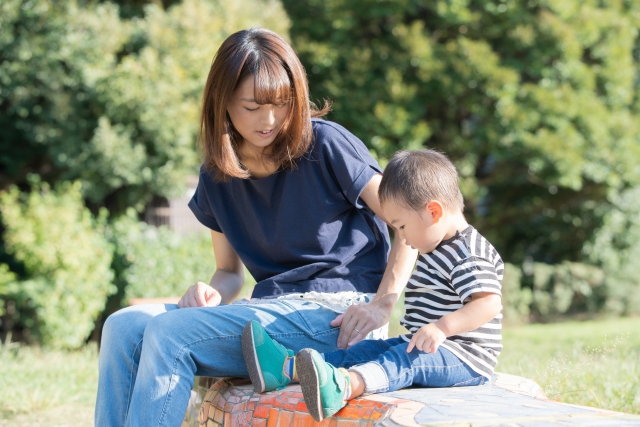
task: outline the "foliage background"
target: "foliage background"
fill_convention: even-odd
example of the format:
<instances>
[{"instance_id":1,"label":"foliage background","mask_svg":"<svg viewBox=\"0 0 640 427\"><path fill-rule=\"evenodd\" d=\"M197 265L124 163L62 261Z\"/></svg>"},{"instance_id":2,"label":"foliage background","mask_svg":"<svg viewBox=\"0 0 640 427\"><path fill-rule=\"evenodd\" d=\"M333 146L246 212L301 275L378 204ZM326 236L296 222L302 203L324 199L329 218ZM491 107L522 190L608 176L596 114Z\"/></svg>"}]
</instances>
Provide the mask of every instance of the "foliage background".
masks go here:
<instances>
[{"instance_id":1,"label":"foliage background","mask_svg":"<svg viewBox=\"0 0 640 427\"><path fill-rule=\"evenodd\" d=\"M214 52L225 37L242 28L266 26L290 39L307 70L313 100L330 99L335 107L329 118L341 123L362 139L383 166L396 149L436 148L450 155L460 172L468 219L493 242L508 263L504 285L507 322L640 313L639 280L633 266L640 252L639 3L631 0L527 0L438 0L429 2L413 0L236 0L95 1L5 0L0 5L0 298L3 303L2 335L69 349L83 345L95 323L132 297L176 295L197 279L207 281L214 267L207 236L181 236L170 230L154 229L137 221L154 197L170 197L184 192L185 177L198 171L196 139L201 92Z\"/></svg>"},{"instance_id":2,"label":"foliage background","mask_svg":"<svg viewBox=\"0 0 640 427\"><path fill-rule=\"evenodd\" d=\"M218 45L230 34L242 28L262 25L287 35L289 20L279 3L273 0L244 0L232 1L187 0L173 4L156 2L102 2L74 0L4 0L0 6L0 190L9 195L2 198L2 238L0 249L0 295L5 303L1 334L57 347L76 348L90 336L95 318L103 318L133 296L178 296L197 279L208 282L215 267L210 242L199 236L181 236L170 230L154 230L131 219L131 211L141 215L154 196L168 197L185 192L187 174L197 174L199 164L196 147L199 106L208 69ZM60 252L68 262L74 261L88 272L62 284L61 293L52 300L46 291L52 275L72 275L76 271L60 261L51 265L31 265L31 256L19 254L15 245L45 254ZM74 217L83 219L84 232L110 242L106 254L82 243L79 234L68 233L60 242L52 238L51 223L62 234ZM74 295L78 306L90 305L89 316L69 319L63 299ZM13 244L11 234L27 227L42 230L37 241L25 239ZM29 182L35 179L57 190L42 196ZM30 210L41 212L29 222L11 213ZM94 265L102 266L91 273L103 276L97 283L89 272ZM42 201L25 202L43 196L49 204L37 206ZM90 226L87 214L102 219ZM66 338L70 328L77 332Z\"/></svg>"},{"instance_id":3,"label":"foliage background","mask_svg":"<svg viewBox=\"0 0 640 427\"><path fill-rule=\"evenodd\" d=\"M471 0L447 1L312 0L302 3L292 0L282 0L292 22L291 39L308 71L313 98L330 98L334 103L333 118L358 135L383 164L397 149L434 148L449 154L460 172L468 219L492 242L512 267L507 272L519 280L508 289L520 308L508 307L512 319L549 319L566 314L605 312L621 314L640 311L637 297L639 281L630 274L640 247L638 188L640 184L639 45L640 3L631 1Z\"/></svg>"}]
</instances>

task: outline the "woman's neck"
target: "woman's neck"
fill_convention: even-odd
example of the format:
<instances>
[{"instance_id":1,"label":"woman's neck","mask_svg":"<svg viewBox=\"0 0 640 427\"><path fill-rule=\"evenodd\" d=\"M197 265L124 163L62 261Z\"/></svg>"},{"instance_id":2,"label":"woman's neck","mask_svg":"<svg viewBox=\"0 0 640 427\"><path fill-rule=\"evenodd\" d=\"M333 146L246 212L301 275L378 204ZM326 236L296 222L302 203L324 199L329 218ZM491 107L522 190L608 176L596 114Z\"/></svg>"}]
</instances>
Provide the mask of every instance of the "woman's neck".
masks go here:
<instances>
[{"instance_id":1,"label":"woman's neck","mask_svg":"<svg viewBox=\"0 0 640 427\"><path fill-rule=\"evenodd\" d=\"M263 148L251 146L251 144L243 143L239 148L239 158L244 168L248 170L253 178L263 178L272 174L278 170L278 166L270 161L265 156L271 153L271 147L269 146Z\"/></svg>"}]
</instances>

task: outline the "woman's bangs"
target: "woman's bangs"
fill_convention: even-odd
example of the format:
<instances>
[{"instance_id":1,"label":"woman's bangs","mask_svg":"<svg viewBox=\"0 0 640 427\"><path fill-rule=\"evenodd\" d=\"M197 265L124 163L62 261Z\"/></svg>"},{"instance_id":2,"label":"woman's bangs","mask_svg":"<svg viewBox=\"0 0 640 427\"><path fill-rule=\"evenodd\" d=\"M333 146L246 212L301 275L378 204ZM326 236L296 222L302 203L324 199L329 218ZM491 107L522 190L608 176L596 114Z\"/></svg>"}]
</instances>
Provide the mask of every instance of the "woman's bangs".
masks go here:
<instances>
[{"instance_id":1,"label":"woman's bangs","mask_svg":"<svg viewBox=\"0 0 640 427\"><path fill-rule=\"evenodd\" d=\"M269 58L264 58L258 65L254 75L254 97L257 104L282 104L288 102L292 97L292 90L290 78L282 64L278 61L274 61Z\"/></svg>"}]
</instances>

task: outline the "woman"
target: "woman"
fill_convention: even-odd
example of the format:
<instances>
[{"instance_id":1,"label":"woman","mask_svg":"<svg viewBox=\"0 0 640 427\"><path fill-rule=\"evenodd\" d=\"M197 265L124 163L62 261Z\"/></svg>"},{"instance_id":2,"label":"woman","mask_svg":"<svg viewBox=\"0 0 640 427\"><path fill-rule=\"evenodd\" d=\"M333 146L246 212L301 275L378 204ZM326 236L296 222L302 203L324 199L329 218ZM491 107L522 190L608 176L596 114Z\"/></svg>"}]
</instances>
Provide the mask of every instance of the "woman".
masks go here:
<instances>
[{"instance_id":1,"label":"woman","mask_svg":"<svg viewBox=\"0 0 640 427\"><path fill-rule=\"evenodd\" d=\"M392 309L411 272L416 253L397 239L390 249L385 223L380 219L377 192L382 172L361 141L336 123L313 119L329 112L327 104L321 111L310 107L305 71L290 46L276 34L262 28L234 33L221 46L213 62L205 88L200 133L205 155L197 191L189 205L198 219L211 230L216 270L209 284L200 282L190 287L177 305L153 305L128 307L108 317L103 330L96 415L96 426L179 426L184 415L195 375L248 377L241 350L241 331L249 320L258 320L274 338L295 351L309 346L324 352L353 345L387 323ZM251 300L233 303L244 282L243 263L258 281Z\"/></svg>"}]
</instances>

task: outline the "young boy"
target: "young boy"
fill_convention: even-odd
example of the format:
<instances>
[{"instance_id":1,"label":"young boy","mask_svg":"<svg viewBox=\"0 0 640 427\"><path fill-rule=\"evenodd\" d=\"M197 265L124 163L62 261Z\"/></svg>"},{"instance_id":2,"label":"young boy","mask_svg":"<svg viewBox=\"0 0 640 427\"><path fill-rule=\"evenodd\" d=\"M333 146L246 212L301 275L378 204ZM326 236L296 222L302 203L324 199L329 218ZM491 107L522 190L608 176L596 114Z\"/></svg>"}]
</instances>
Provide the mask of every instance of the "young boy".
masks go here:
<instances>
[{"instance_id":1,"label":"young boy","mask_svg":"<svg viewBox=\"0 0 640 427\"><path fill-rule=\"evenodd\" d=\"M409 335L383 340L364 340L347 349L321 354L311 349L303 349L296 356L269 337L258 322L249 322L243 332L243 353L254 388L259 392L282 388L292 379L300 382L308 410L314 419L319 421L334 414L350 400L363 394L392 391L414 385L424 387L477 386L490 379L501 350L501 283L503 275L503 261L491 244L466 222L463 212L463 199L459 189L457 170L445 155L431 150L398 152L386 168L379 189L379 195L385 219L396 231L396 236L420 252L416 268L406 288L405 297L406 314L400 323L410 331Z\"/></svg>"}]
</instances>

